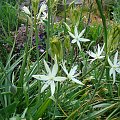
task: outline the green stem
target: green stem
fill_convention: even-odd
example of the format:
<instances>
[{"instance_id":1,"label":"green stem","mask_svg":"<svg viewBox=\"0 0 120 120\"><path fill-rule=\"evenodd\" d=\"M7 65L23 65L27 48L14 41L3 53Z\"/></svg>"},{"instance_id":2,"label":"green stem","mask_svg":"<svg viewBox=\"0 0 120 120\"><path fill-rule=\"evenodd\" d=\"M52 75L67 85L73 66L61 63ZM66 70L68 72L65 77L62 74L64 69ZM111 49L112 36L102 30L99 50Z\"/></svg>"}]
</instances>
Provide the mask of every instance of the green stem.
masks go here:
<instances>
[{"instance_id":1,"label":"green stem","mask_svg":"<svg viewBox=\"0 0 120 120\"><path fill-rule=\"evenodd\" d=\"M70 68L71 68L73 64L73 61L74 57L73 59L74 53L74 48L75 47L71 46L70 59L71 59Z\"/></svg>"},{"instance_id":2,"label":"green stem","mask_svg":"<svg viewBox=\"0 0 120 120\"><path fill-rule=\"evenodd\" d=\"M38 47L39 43L38 34L37 23L37 19L35 14L34 18L35 16L34 22L35 30L35 34L36 44L36 48L37 58L38 70L39 72L39 51Z\"/></svg>"},{"instance_id":3,"label":"green stem","mask_svg":"<svg viewBox=\"0 0 120 120\"><path fill-rule=\"evenodd\" d=\"M50 0L48 0L48 15L47 28L47 34L46 47L46 60L48 60L48 53L50 42L50 26L51 28L50 24L51 12L51 4Z\"/></svg>"},{"instance_id":4,"label":"green stem","mask_svg":"<svg viewBox=\"0 0 120 120\"><path fill-rule=\"evenodd\" d=\"M20 72L19 82L18 83L18 87L22 88L21 89L19 92L20 96L22 91L23 92L24 76L25 70L25 68L27 63L28 51L28 45L26 41L25 48L24 55L22 64ZM26 34L27 32L28 26L26 26ZM27 39L26 38L26 40L27 40Z\"/></svg>"},{"instance_id":5,"label":"green stem","mask_svg":"<svg viewBox=\"0 0 120 120\"><path fill-rule=\"evenodd\" d=\"M88 19L86 27L88 27L88 26L90 22L91 15L92 11L93 2L94 1L90 0L90 5L88 11Z\"/></svg>"},{"instance_id":6,"label":"green stem","mask_svg":"<svg viewBox=\"0 0 120 120\"><path fill-rule=\"evenodd\" d=\"M37 15L36 17L37 13L36 10L37 12L37 8L34 10L34 19L35 17L34 21L35 33L36 47L37 58L37 62L38 66L37 65L38 69L38 74L40 70L39 61L39 46L38 48L39 44L38 32L37 21L38 23L37 19ZM40 81L38 79L38 95L39 93L38 98L38 102L37 100L38 104L40 100L40 95L41 85ZM36 5L37 6L38 8L38 5Z\"/></svg>"},{"instance_id":7,"label":"green stem","mask_svg":"<svg viewBox=\"0 0 120 120\"><path fill-rule=\"evenodd\" d=\"M64 0L64 21L66 24L66 0ZM66 26L64 24L64 34L66 34Z\"/></svg>"},{"instance_id":8,"label":"green stem","mask_svg":"<svg viewBox=\"0 0 120 120\"><path fill-rule=\"evenodd\" d=\"M98 8L99 11L101 16L104 30L104 37L105 47L106 57L107 55L107 33L106 20L105 16L104 16L102 7L101 2L100 0L96 0L96 1Z\"/></svg>"},{"instance_id":9,"label":"green stem","mask_svg":"<svg viewBox=\"0 0 120 120\"><path fill-rule=\"evenodd\" d=\"M120 82L119 80L118 92L118 96L120 99Z\"/></svg>"},{"instance_id":10,"label":"green stem","mask_svg":"<svg viewBox=\"0 0 120 120\"><path fill-rule=\"evenodd\" d=\"M107 32L106 19L104 15L101 3L101 0L96 0L96 1L98 8L99 11L101 16L104 30L104 36L105 50L105 55L106 53L105 58L106 58L105 65L108 66L108 61L107 60L108 56L107 43ZM110 79L109 74L109 68L106 68L106 81L109 82L109 77ZM108 87L109 94L112 95L112 88L110 84L108 84L107 89Z\"/></svg>"},{"instance_id":11,"label":"green stem","mask_svg":"<svg viewBox=\"0 0 120 120\"><path fill-rule=\"evenodd\" d=\"M81 26L80 22L82 21L82 15L85 2L85 0L83 2L83 3L80 14L79 19L79 23L78 27L80 27Z\"/></svg>"}]
</instances>

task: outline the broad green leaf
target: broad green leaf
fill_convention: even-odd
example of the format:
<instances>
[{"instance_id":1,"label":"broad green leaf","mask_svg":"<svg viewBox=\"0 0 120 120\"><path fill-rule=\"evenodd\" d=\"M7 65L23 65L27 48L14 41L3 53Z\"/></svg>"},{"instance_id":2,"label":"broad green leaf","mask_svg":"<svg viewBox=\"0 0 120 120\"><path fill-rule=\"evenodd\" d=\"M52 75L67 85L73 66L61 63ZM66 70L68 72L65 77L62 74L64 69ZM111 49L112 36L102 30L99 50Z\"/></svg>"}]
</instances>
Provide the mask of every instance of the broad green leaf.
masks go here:
<instances>
[{"instance_id":1,"label":"broad green leaf","mask_svg":"<svg viewBox=\"0 0 120 120\"><path fill-rule=\"evenodd\" d=\"M35 118L34 119L36 120L41 117L42 117L43 114L48 106L51 102L52 100L48 98L49 99L46 99L44 103L39 107L35 115Z\"/></svg>"},{"instance_id":2,"label":"broad green leaf","mask_svg":"<svg viewBox=\"0 0 120 120\"><path fill-rule=\"evenodd\" d=\"M0 109L0 115L4 118L9 118L9 116L13 114L15 112L17 104L16 102L15 102L11 104L5 108Z\"/></svg>"}]
</instances>

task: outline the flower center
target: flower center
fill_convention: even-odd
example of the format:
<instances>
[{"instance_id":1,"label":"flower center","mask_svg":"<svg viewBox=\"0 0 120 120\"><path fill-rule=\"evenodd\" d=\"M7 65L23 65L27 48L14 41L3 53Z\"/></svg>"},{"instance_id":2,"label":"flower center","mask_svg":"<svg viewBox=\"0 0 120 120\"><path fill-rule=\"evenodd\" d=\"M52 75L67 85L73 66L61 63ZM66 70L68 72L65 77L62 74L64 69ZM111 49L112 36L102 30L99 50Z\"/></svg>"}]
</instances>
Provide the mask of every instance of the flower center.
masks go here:
<instances>
[{"instance_id":1,"label":"flower center","mask_svg":"<svg viewBox=\"0 0 120 120\"><path fill-rule=\"evenodd\" d=\"M98 60L99 56L96 52L96 57Z\"/></svg>"},{"instance_id":2,"label":"flower center","mask_svg":"<svg viewBox=\"0 0 120 120\"><path fill-rule=\"evenodd\" d=\"M71 75L69 74L66 76L70 79L71 79Z\"/></svg>"},{"instance_id":3,"label":"flower center","mask_svg":"<svg viewBox=\"0 0 120 120\"><path fill-rule=\"evenodd\" d=\"M76 40L79 41L79 37L77 37Z\"/></svg>"},{"instance_id":4,"label":"flower center","mask_svg":"<svg viewBox=\"0 0 120 120\"><path fill-rule=\"evenodd\" d=\"M114 69L118 68L118 66L114 65L113 68Z\"/></svg>"},{"instance_id":5,"label":"flower center","mask_svg":"<svg viewBox=\"0 0 120 120\"><path fill-rule=\"evenodd\" d=\"M54 80L54 76L50 76L50 80Z\"/></svg>"}]
</instances>

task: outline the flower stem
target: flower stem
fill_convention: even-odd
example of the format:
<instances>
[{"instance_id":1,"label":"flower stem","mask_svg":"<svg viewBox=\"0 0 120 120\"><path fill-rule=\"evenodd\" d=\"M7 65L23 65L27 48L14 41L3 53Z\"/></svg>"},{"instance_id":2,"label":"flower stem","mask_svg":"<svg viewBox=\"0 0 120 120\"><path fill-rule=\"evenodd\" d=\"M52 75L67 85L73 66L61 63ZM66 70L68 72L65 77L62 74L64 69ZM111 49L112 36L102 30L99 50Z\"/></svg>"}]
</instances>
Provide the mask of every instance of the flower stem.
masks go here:
<instances>
[{"instance_id":1,"label":"flower stem","mask_svg":"<svg viewBox=\"0 0 120 120\"><path fill-rule=\"evenodd\" d=\"M51 12L51 4L50 0L48 0L48 15L47 28L47 33L46 46L46 60L48 60L48 51L50 43L50 26L51 28L50 24Z\"/></svg>"},{"instance_id":2,"label":"flower stem","mask_svg":"<svg viewBox=\"0 0 120 120\"><path fill-rule=\"evenodd\" d=\"M64 0L64 21L66 24L66 0ZM64 24L64 34L66 34L66 28Z\"/></svg>"},{"instance_id":3,"label":"flower stem","mask_svg":"<svg viewBox=\"0 0 120 120\"><path fill-rule=\"evenodd\" d=\"M106 61L105 62L105 66L108 66L108 60L107 62L108 55L107 42L107 32L106 19L103 12L102 5L100 0L96 0L96 1L98 8L99 11L101 16L104 30L104 35L105 49L105 55ZM106 67L106 81L109 82L109 68ZM107 87L110 95L112 95L112 88L110 84L108 84Z\"/></svg>"}]
</instances>

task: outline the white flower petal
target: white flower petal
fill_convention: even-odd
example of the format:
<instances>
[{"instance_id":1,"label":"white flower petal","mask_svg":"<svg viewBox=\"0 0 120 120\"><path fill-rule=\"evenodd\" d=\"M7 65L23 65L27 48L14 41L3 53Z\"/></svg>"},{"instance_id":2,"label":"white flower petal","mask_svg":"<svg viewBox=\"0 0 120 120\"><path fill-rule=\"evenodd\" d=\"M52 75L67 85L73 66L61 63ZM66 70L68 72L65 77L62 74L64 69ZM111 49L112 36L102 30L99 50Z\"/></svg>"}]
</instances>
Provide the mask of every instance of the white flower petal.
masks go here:
<instances>
[{"instance_id":1,"label":"white flower petal","mask_svg":"<svg viewBox=\"0 0 120 120\"><path fill-rule=\"evenodd\" d=\"M32 77L36 78L36 79L45 81L49 80L49 76L43 75L32 75Z\"/></svg>"},{"instance_id":2,"label":"white flower petal","mask_svg":"<svg viewBox=\"0 0 120 120\"><path fill-rule=\"evenodd\" d=\"M52 74L53 76L57 76L56 75L58 71L58 66L57 61L57 57L55 57L55 64L53 65Z\"/></svg>"},{"instance_id":3,"label":"white flower petal","mask_svg":"<svg viewBox=\"0 0 120 120\"><path fill-rule=\"evenodd\" d=\"M48 65L44 59L44 65L46 70L48 74L51 74L51 71Z\"/></svg>"},{"instance_id":4,"label":"white flower petal","mask_svg":"<svg viewBox=\"0 0 120 120\"><path fill-rule=\"evenodd\" d=\"M98 58L100 59L106 57L104 56L99 56Z\"/></svg>"},{"instance_id":5,"label":"white flower petal","mask_svg":"<svg viewBox=\"0 0 120 120\"><path fill-rule=\"evenodd\" d=\"M114 65L118 64L117 63L118 51L117 51L114 57Z\"/></svg>"},{"instance_id":6,"label":"white flower petal","mask_svg":"<svg viewBox=\"0 0 120 120\"><path fill-rule=\"evenodd\" d=\"M68 72L65 65L65 62L62 61L62 66L61 66L63 70L66 74L67 76L68 74Z\"/></svg>"},{"instance_id":7,"label":"white flower petal","mask_svg":"<svg viewBox=\"0 0 120 120\"><path fill-rule=\"evenodd\" d=\"M111 67L113 67L113 65L110 59L109 58L108 56L108 62Z\"/></svg>"},{"instance_id":8,"label":"white flower petal","mask_svg":"<svg viewBox=\"0 0 120 120\"><path fill-rule=\"evenodd\" d=\"M120 60L117 64L120 68Z\"/></svg>"},{"instance_id":9,"label":"white flower petal","mask_svg":"<svg viewBox=\"0 0 120 120\"><path fill-rule=\"evenodd\" d=\"M69 35L73 38L75 39L74 33L73 35L72 33L68 31Z\"/></svg>"},{"instance_id":10,"label":"white flower petal","mask_svg":"<svg viewBox=\"0 0 120 120\"><path fill-rule=\"evenodd\" d=\"M75 26L74 33L76 37L78 37L78 33L77 26Z\"/></svg>"},{"instance_id":11,"label":"white flower petal","mask_svg":"<svg viewBox=\"0 0 120 120\"><path fill-rule=\"evenodd\" d=\"M70 71L69 73L72 77L74 75L77 69L78 65L74 66Z\"/></svg>"},{"instance_id":12,"label":"white flower petal","mask_svg":"<svg viewBox=\"0 0 120 120\"><path fill-rule=\"evenodd\" d=\"M62 67L62 68L66 75L68 75L68 73L67 69Z\"/></svg>"},{"instance_id":13,"label":"white flower petal","mask_svg":"<svg viewBox=\"0 0 120 120\"><path fill-rule=\"evenodd\" d=\"M43 87L41 89L41 93L44 92L45 88L46 90L47 88L50 84L52 82L48 81L43 85Z\"/></svg>"},{"instance_id":14,"label":"white flower petal","mask_svg":"<svg viewBox=\"0 0 120 120\"><path fill-rule=\"evenodd\" d=\"M64 77L58 77L60 76L56 77L55 76L54 81L60 81L58 82L64 81L68 78Z\"/></svg>"},{"instance_id":15,"label":"white flower petal","mask_svg":"<svg viewBox=\"0 0 120 120\"><path fill-rule=\"evenodd\" d=\"M91 64L93 64L91 63L97 59L91 59L90 65Z\"/></svg>"},{"instance_id":16,"label":"white flower petal","mask_svg":"<svg viewBox=\"0 0 120 120\"><path fill-rule=\"evenodd\" d=\"M50 88L51 86L51 96L53 96L55 92L55 85L54 81L51 81Z\"/></svg>"},{"instance_id":17,"label":"white flower petal","mask_svg":"<svg viewBox=\"0 0 120 120\"><path fill-rule=\"evenodd\" d=\"M70 42L73 43L74 43L78 40L74 39Z\"/></svg>"},{"instance_id":18,"label":"white flower petal","mask_svg":"<svg viewBox=\"0 0 120 120\"><path fill-rule=\"evenodd\" d=\"M98 43L98 55L100 55L100 47Z\"/></svg>"},{"instance_id":19,"label":"white flower petal","mask_svg":"<svg viewBox=\"0 0 120 120\"><path fill-rule=\"evenodd\" d=\"M80 75L81 71L78 73L73 75L73 77L76 77Z\"/></svg>"},{"instance_id":20,"label":"white flower petal","mask_svg":"<svg viewBox=\"0 0 120 120\"><path fill-rule=\"evenodd\" d=\"M109 72L110 77L113 73L114 69L112 67Z\"/></svg>"},{"instance_id":21,"label":"white flower petal","mask_svg":"<svg viewBox=\"0 0 120 120\"><path fill-rule=\"evenodd\" d=\"M91 57L96 58L96 54L91 51L87 51L87 52Z\"/></svg>"},{"instance_id":22,"label":"white flower petal","mask_svg":"<svg viewBox=\"0 0 120 120\"><path fill-rule=\"evenodd\" d=\"M119 74L120 72L120 68L116 68L116 70Z\"/></svg>"},{"instance_id":23,"label":"white flower petal","mask_svg":"<svg viewBox=\"0 0 120 120\"><path fill-rule=\"evenodd\" d=\"M79 37L82 37L85 31L85 29L83 29L79 35Z\"/></svg>"},{"instance_id":24,"label":"white flower petal","mask_svg":"<svg viewBox=\"0 0 120 120\"><path fill-rule=\"evenodd\" d=\"M79 41L77 41L77 44L81 52L81 46Z\"/></svg>"},{"instance_id":25,"label":"white flower petal","mask_svg":"<svg viewBox=\"0 0 120 120\"><path fill-rule=\"evenodd\" d=\"M32 75L32 77L36 79L41 80L41 79L40 75Z\"/></svg>"},{"instance_id":26,"label":"white flower petal","mask_svg":"<svg viewBox=\"0 0 120 120\"><path fill-rule=\"evenodd\" d=\"M68 24L64 22L63 23L66 27L68 31L72 31L71 30Z\"/></svg>"},{"instance_id":27,"label":"white flower petal","mask_svg":"<svg viewBox=\"0 0 120 120\"><path fill-rule=\"evenodd\" d=\"M79 38L79 41L84 42L91 41L89 39L83 38Z\"/></svg>"},{"instance_id":28,"label":"white flower petal","mask_svg":"<svg viewBox=\"0 0 120 120\"><path fill-rule=\"evenodd\" d=\"M82 82L74 78L71 78L73 82L74 81L76 83L81 84L79 85L84 85Z\"/></svg>"}]
</instances>

